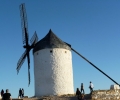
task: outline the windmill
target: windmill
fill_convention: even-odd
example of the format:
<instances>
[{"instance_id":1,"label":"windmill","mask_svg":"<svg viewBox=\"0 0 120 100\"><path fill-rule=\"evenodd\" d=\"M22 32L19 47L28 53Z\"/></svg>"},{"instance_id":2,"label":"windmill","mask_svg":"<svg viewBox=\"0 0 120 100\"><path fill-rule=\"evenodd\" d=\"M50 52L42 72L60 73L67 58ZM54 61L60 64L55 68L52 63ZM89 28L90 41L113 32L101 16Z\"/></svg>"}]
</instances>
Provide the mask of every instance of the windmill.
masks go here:
<instances>
[{"instance_id":1,"label":"windmill","mask_svg":"<svg viewBox=\"0 0 120 100\"><path fill-rule=\"evenodd\" d=\"M47 35L39 41L36 44L33 50L34 60L34 66L35 90L35 96L52 95L57 95L72 94L74 93L73 84L72 66L72 57L71 51L73 51L78 55L88 62L91 65L99 71L106 76L111 80L118 85L120 85L109 76L92 63L79 53L74 49L71 46L71 45L65 42L60 39L53 33L51 29L50 29Z\"/></svg>"},{"instance_id":2,"label":"windmill","mask_svg":"<svg viewBox=\"0 0 120 100\"><path fill-rule=\"evenodd\" d=\"M99 71L106 76L115 83L120 86L120 85L109 76L92 63L79 53L74 49L71 46L71 45L65 42L64 42L60 39L53 33L51 29L50 29L48 33L44 38L37 42L38 39L37 36L36 32L35 32L30 41L31 42L31 46L28 42L29 38L28 33L27 21L27 17L25 9L25 4L21 4L20 6L20 10L22 26L22 30L23 42L25 50L25 51L22 55L17 64L17 71L18 73L20 69L25 60L26 56L27 57L28 67L28 73L29 85L30 83L30 58L29 53L32 48L33 50L34 61L34 65L35 91L35 96L51 95L74 94L73 83L72 63L71 51L73 51L85 60L95 68Z\"/></svg>"},{"instance_id":3,"label":"windmill","mask_svg":"<svg viewBox=\"0 0 120 100\"><path fill-rule=\"evenodd\" d=\"M27 58L28 66L28 82L29 80L28 86L30 83L30 57L29 53L32 48L34 47L36 42L37 42L38 38L36 32L35 32L30 41L31 44L30 45L28 41L29 41L28 27L27 18L25 7L25 4L24 3L20 5L20 11L21 19L22 33L22 37L24 46L22 47L26 50L24 52L18 61L16 71L17 69L17 73L18 73L20 69L26 58Z\"/></svg>"}]
</instances>

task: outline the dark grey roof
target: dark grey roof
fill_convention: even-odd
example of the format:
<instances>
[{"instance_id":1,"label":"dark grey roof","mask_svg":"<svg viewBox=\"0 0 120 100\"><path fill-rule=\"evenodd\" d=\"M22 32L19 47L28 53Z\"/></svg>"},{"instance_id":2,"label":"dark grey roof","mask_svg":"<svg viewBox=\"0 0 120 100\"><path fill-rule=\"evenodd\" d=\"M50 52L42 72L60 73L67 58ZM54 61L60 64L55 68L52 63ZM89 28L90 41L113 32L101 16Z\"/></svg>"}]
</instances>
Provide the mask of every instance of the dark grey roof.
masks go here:
<instances>
[{"instance_id":1,"label":"dark grey roof","mask_svg":"<svg viewBox=\"0 0 120 100\"><path fill-rule=\"evenodd\" d=\"M33 48L33 53L39 50L47 48L62 48L66 49L71 50L71 45L68 44L64 42L55 35L51 30L52 29L50 29L47 35L42 39L36 43L34 49Z\"/></svg>"}]
</instances>

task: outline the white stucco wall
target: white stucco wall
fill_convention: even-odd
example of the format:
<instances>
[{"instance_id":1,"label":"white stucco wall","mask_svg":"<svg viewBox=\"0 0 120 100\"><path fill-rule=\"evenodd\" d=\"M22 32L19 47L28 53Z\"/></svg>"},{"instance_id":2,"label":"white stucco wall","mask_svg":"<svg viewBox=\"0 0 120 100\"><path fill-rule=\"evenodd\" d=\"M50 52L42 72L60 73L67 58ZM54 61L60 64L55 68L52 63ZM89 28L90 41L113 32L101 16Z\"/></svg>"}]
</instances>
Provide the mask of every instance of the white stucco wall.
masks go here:
<instances>
[{"instance_id":1,"label":"white stucco wall","mask_svg":"<svg viewBox=\"0 0 120 100\"><path fill-rule=\"evenodd\" d=\"M120 89L119 85L113 84L115 85L112 85L111 84L110 89Z\"/></svg>"},{"instance_id":2,"label":"white stucco wall","mask_svg":"<svg viewBox=\"0 0 120 100\"><path fill-rule=\"evenodd\" d=\"M71 51L69 50L57 48L53 48L55 49L45 49L38 51L34 53L34 70L35 86L35 96L52 95L59 95L68 94L72 94L74 93L73 82L73 75L72 64L72 60ZM50 52L51 51L53 52Z\"/></svg>"}]
</instances>

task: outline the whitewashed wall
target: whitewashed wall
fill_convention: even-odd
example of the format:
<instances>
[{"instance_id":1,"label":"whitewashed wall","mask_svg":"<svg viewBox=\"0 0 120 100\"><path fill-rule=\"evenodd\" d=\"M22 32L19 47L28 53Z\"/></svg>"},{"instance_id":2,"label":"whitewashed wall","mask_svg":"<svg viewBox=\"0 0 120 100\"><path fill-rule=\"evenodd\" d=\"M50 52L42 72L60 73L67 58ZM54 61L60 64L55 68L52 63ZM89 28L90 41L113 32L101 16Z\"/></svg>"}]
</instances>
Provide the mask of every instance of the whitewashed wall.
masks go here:
<instances>
[{"instance_id":1,"label":"whitewashed wall","mask_svg":"<svg viewBox=\"0 0 120 100\"><path fill-rule=\"evenodd\" d=\"M43 49L38 51L34 53L34 70L35 86L35 96L52 95L59 95L68 94L72 94L74 93L73 82L73 75L72 64L72 60L71 51L69 50L57 48L53 48L55 49Z\"/></svg>"},{"instance_id":2,"label":"whitewashed wall","mask_svg":"<svg viewBox=\"0 0 120 100\"><path fill-rule=\"evenodd\" d=\"M110 89L120 89L120 86L115 84L113 85L112 86L111 84Z\"/></svg>"}]
</instances>

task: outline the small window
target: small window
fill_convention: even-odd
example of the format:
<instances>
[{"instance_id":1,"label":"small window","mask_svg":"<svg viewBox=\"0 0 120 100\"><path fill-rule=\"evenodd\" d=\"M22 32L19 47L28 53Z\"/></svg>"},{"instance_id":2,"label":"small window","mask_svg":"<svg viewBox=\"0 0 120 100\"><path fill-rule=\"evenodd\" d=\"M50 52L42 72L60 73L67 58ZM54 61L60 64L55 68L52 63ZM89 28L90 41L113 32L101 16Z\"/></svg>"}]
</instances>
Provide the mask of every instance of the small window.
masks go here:
<instances>
[{"instance_id":1,"label":"small window","mask_svg":"<svg viewBox=\"0 0 120 100\"><path fill-rule=\"evenodd\" d=\"M67 53L67 51L64 52Z\"/></svg>"},{"instance_id":2,"label":"small window","mask_svg":"<svg viewBox=\"0 0 120 100\"><path fill-rule=\"evenodd\" d=\"M54 51L50 50L50 54L51 53Z\"/></svg>"}]
</instances>

